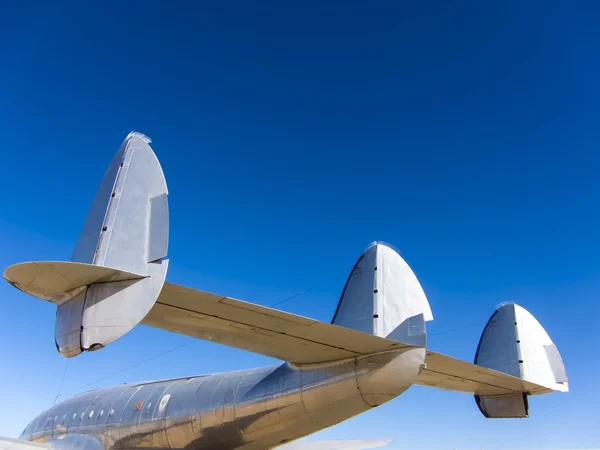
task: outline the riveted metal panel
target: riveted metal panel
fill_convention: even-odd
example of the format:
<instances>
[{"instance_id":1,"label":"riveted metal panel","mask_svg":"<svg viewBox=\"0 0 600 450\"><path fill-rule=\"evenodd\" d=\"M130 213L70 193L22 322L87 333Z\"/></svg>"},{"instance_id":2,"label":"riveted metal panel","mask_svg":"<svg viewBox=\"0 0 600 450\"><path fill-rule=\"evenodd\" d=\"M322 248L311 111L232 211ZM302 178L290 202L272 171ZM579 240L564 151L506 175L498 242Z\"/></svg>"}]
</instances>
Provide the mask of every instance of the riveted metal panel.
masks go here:
<instances>
[{"instance_id":1,"label":"riveted metal panel","mask_svg":"<svg viewBox=\"0 0 600 450\"><path fill-rule=\"evenodd\" d=\"M515 309L513 305L507 305L498 309L489 320L481 336L475 359L475 364L520 378L522 377L522 371L517 344L516 323Z\"/></svg>"},{"instance_id":2,"label":"riveted metal panel","mask_svg":"<svg viewBox=\"0 0 600 450\"><path fill-rule=\"evenodd\" d=\"M100 396L100 391L92 391L93 396L87 400L82 416L80 413L80 424L79 431L86 431L94 428L96 424L95 419L98 409L102 403L102 400Z\"/></svg>"},{"instance_id":3,"label":"riveted metal panel","mask_svg":"<svg viewBox=\"0 0 600 450\"><path fill-rule=\"evenodd\" d=\"M125 386L106 389L100 397L101 401L97 408L97 412L95 420L96 426L102 428L106 425L108 418L109 412L117 398L126 390Z\"/></svg>"},{"instance_id":4,"label":"riveted metal panel","mask_svg":"<svg viewBox=\"0 0 600 450\"><path fill-rule=\"evenodd\" d=\"M211 375L202 385L200 385L194 396L197 400L199 405L202 405L201 416L201 421L203 433L206 433L208 429L218 426L222 424L223 416L222 408L215 408L213 402L213 397L218 386L223 381L223 374Z\"/></svg>"},{"instance_id":5,"label":"riveted metal panel","mask_svg":"<svg viewBox=\"0 0 600 450\"><path fill-rule=\"evenodd\" d=\"M191 378L184 380L179 380L177 384L178 388L173 391L172 397L169 402L166 420L167 437L172 448L183 448L195 439L197 435L195 430L199 430L199 416L197 413L197 408L193 403L193 394L198 387L203 382L203 378Z\"/></svg>"},{"instance_id":6,"label":"riveted metal panel","mask_svg":"<svg viewBox=\"0 0 600 450\"><path fill-rule=\"evenodd\" d=\"M124 335L139 323L153 306L165 281L168 264L166 260L158 264L149 264L145 271L148 278L107 283L95 284L88 288L81 324L82 328L81 347L87 350L93 350L107 345Z\"/></svg>"},{"instance_id":7,"label":"riveted metal panel","mask_svg":"<svg viewBox=\"0 0 600 450\"><path fill-rule=\"evenodd\" d=\"M82 262L90 264L94 263L99 237L102 229L106 214L118 174L121 169L121 165L125 150L128 144L127 138L122 144L118 151L113 158L101 182L93 200L82 228L72 256L72 261Z\"/></svg>"},{"instance_id":8,"label":"riveted metal panel","mask_svg":"<svg viewBox=\"0 0 600 450\"><path fill-rule=\"evenodd\" d=\"M348 278L341 295L332 323L341 326L373 335L374 278L375 274L374 271L376 254L376 250L373 246L365 252L358 260Z\"/></svg>"},{"instance_id":9,"label":"riveted metal panel","mask_svg":"<svg viewBox=\"0 0 600 450\"><path fill-rule=\"evenodd\" d=\"M483 415L487 418L526 418L529 416L527 396L521 393L516 393L516 394L499 397L485 397L475 396L476 402Z\"/></svg>"},{"instance_id":10,"label":"riveted metal panel","mask_svg":"<svg viewBox=\"0 0 600 450\"><path fill-rule=\"evenodd\" d=\"M133 393L128 400L123 409L120 422L119 437L121 441L127 438L127 444L133 448L147 448L151 442L151 434L140 432L139 427L140 420L143 414L144 406L144 402L148 396L152 385L140 385Z\"/></svg>"},{"instance_id":11,"label":"riveted metal panel","mask_svg":"<svg viewBox=\"0 0 600 450\"><path fill-rule=\"evenodd\" d=\"M240 418L242 421L247 420L242 418L255 418L252 422L259 420L264 416L264 412L270 408L268 401L270 397L267 397L267 392L268 380L272 373L278 369L279 365L250 370L247 374L241 381L236 393L235 406L235 417Z\"/></svg>"},{"instance_id":12,"label":"riveted metal panel","mask_svg":"<svg viewBox=\"0 0 600 450\"><path fill-rule=\"evenodd\" d=\"M246 376L241 381L237 391L235 400L237 408L242 408L244 403L251 402L257 399L261 399L266 396L267 388L267 384L264 380L268 378L273 372L277 370L280 364L261 368L253 369L247 372Z\"/></svg>"},{"instance_id":13,"label":"riveted metal panel","mask_svg":"<svg viewBox=\"0 0 600 450\"><path fill-rule=\"evenodd\" d=\"M122 393L115 400L111 406L109 410L108 415L106 422L106 428L118 427L121 422L122 417L125 410L125 406L133 394L139 390L139 386L131 385L133 386L126 386Z\"/></svg>"},{"instance_id":14,"label":"riveted metal panel","mask_svg":"<svg viewBox=\"0 0 600 450\"><path fill-rule=\"evenodd\" d=\"M385 244L375 243L368 248L358 260L347 281L338 304L332 323L348 328L383 337L387 336L402 323L410 317L422 314L425 321L434 320L425 294L414 272L395 250Z\"/></svg>"},{"instance_id":15,"label":"riveted metal panel","mask_svg":"<svg viewBox=\"0 0 600 450\"><path fill-rule=\"evenodd\" d=\"M84 287L72 298L57 306L55 326L55 340L56 346L60 354L65 357L72 357L81 353L81 325L87 288Z\"/></svg>"}]
</instances>

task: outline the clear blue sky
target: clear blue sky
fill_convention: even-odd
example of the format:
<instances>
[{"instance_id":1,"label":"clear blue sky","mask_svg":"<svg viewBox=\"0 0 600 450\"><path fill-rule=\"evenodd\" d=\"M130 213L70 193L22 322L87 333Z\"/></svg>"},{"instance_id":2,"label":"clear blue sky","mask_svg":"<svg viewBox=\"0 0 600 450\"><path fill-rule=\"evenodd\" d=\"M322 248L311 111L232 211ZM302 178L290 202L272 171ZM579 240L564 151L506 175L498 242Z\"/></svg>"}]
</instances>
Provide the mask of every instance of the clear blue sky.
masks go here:
<instances>
[{"instance_id":1,"label":"clear blue sky","mask_svg":"<svg viewBox=\"0 0 600 450\"><path fill-rule=\"evenodd\" d=\"M299 2L289 7L280 2L133 2L6 3L0 16L0 112L2 207L0 211L1 267L25 260L68 260L88 206L109 161L129 130L148 134L164 168L171 195L170 281L269 305L325 280L318 288L281 305L285 310L329 321L349 270L370 241L383 240L397 247L421 280L436 318L429 326L430 348L471 361L483 325L500 301L517 301L536 316L558 345L567 367L572 392L531 399L529 420L485 420L470 396L415 387L393 402L321 433L314 438L395 438L392 449L547 449L600 447L600 429L597 424L600 261L598 197L600 90L600 8L594 2L437 2ZM271 363L268 358L142 327L104 350L66 361L54 350L54 306L27 296L5 284L0 285L3 406L0 410L0 435L14 436L62 390L66 394L119 383L245 368ZM184 347L130 369L135 364L186 343Z\"/></svg>"}]
</instances>

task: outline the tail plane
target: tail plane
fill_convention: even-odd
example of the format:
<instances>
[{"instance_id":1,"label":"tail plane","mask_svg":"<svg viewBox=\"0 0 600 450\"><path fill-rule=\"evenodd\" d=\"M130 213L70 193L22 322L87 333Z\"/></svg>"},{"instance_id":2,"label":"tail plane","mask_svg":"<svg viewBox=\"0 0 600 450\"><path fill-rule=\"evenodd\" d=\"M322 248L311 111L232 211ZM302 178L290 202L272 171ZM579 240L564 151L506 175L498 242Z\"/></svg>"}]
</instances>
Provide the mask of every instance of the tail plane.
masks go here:
<instances>
[{"instance_id":1,"label":"tail plane","mask_svg":"<svg viewBox=\"0 0 600 450\"><path fill-rule=\"evenodd\" d=\"M7 281L24 292L56 304L55 342L58 350L64 357L73 357L84 351L98 350L127 333L140 322L152 307L164 284L168 265L167 259L169 218L166 182L159 162L151 148L147 137L138 133L130 133L122 144L106 172L92 203L75 248L71 262L35 262L18 264L7 269L3 275Z\"/></svg>"},{"instance_id":2,"label":"tail plane","mask_svg":"<svg viewBox=\"0 0 600 450\"><path fill-rule=\"evenodd\" d=\"M124 335L139 323L285 360L300 368L354 359L358 361L373 354L423 349L422 366L416 384L473 394L482 413L489 418L528 416L528 396L568 390L566 371L559 352L539 322L522 307L512 304L503 305L494 313L483 332L473 364L427 350L426 325L433 317L428 300L414 272L392 247L380 243L372 244L358 260L345 285L332 323L326 323L227 297L176 285L166 282L169 227L168 192L164 174L147 136L132 132L125 140L109 166L93 201L70 262L27 262L9 267L4 274L5 279L20 290L57 305L55 340L59 353L67 358L102 348Z\"/></svg>"}]
</instances>

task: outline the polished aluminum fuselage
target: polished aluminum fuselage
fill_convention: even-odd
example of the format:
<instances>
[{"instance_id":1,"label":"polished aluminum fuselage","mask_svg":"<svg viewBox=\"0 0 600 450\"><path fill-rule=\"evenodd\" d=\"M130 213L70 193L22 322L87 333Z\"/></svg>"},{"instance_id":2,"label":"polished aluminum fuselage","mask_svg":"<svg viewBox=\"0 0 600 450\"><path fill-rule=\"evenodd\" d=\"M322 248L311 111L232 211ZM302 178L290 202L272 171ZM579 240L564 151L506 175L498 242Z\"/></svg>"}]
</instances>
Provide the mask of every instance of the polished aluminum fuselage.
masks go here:
<instances>
[{"instance_id":1,"label":"polished aluminum fuselage","mask_svg":"<svg viewBox=\"0 0 600 450\"><path fill-rule=\"evenodd\" d=\"M204 449L267 449L307 435L340 422L381 404L399 395L411 386L420 372L425 356L425 349L418 348L406 351L380 354L312 367L294 367L287 363L269 367L149 383L125 385L83 393L54 406L40 415L28 425L21 437L36 442L45 442L74 435L87 436L100 443L94 447L107 450L147 448Z\"/></svg>"}]
</instances>

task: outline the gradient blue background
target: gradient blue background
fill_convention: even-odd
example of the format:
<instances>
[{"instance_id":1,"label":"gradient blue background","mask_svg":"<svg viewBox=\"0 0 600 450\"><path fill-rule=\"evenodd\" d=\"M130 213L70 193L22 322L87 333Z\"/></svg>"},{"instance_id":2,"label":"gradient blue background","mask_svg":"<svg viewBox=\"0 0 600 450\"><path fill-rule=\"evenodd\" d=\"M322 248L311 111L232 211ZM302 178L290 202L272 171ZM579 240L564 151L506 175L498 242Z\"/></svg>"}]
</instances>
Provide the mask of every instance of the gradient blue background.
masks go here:
<instances>
[{"instance_id":1,"label":"gradient blue background","mask_svg":"<svg viewBox=\"0 0 600 450\"><path fill-rule=\"evenodd\" d=\"M396 439L389 449L543 449L600 447L598 364L598 294L600 286L598 189L600 88L600 9L595 2L419 2L203 2L131 2L76 2L4 3L0 17L0 114L2 206L0 210L1 268L25 260L68 260L95 189L122 140L132 128L150 136L165 171L171 195L170 281L269 305L321 282L317 288L280 305L281 309L329 321L352 263L373 239L395 245L420 278L436 318L429 326L431 349L472 361L482 327L499 302L518 301L538 318L560 348L570 376L571 393L532 398L530 420L485 420L470 396L415 387L397 400L315 435L314 439L387 437ZM19 293L5 283L0 285L1 384L0 435L14 436L58 395L119 383L248 368L272 362L268 358L140 326L107 349L66 361L57 354L53 340L55 306Z\"/></svg>"}]
</instances>

